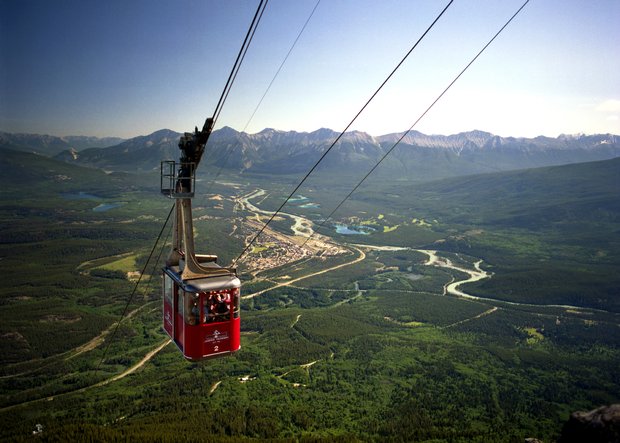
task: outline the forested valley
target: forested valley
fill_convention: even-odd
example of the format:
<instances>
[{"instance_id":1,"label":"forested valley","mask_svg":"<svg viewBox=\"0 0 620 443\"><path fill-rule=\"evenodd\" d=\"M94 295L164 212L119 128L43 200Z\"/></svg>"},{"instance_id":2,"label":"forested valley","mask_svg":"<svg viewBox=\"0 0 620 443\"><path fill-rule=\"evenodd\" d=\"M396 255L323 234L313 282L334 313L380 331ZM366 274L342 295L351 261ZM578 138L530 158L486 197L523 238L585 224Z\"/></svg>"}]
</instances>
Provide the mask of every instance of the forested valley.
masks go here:
<instances>
[{"instance_id":1,"label":"forested valley","mask_svg":"<svg viewBox=\"0 0 620 443\"><path fill-rule=\"evenodd\" d=\"M187 362L162 331L160 272L166 244L146 261L172 203L158 194L159 176L151 174L104 173L6 149L1 166L12 173L2 177L0 252L3 277L0 289L0 439L4 441L265 441L522 442L529 437L555 442L571 412L620 402L620 316L617 271L620 262L618 160L410 183L376 180L365 185L320 232L344 249L341 255L311 257L256 272L240 271L244 297L265 290L259 295L242 299L242 349L231 357L196 363ZM240 197L262 188L266 195L251 202L267 211L276 209L295 178L230 174L194 200L198 251L217 253L224 264L234 259L246 242L247 221L258 216L239 206ZM331 175L312 181L286 211L312 221L316 229L344 193ZM267 259L274 239L259 241L247 261ZM276 219L273 230L293 238L290 218ZM451 288L477 274L482 278Z\"/></svg>"}]
</instances>

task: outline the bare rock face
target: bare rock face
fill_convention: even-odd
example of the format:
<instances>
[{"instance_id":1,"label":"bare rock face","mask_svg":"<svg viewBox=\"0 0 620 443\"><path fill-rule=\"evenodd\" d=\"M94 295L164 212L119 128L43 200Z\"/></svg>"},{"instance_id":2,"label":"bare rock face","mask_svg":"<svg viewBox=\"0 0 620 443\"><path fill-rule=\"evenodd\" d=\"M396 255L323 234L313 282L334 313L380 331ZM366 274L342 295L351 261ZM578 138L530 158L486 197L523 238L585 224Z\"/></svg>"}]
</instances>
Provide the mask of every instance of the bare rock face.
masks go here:
<instances>
[{"instance_id":1,"label":"bare rock face","mask_svg":"<svg viewBox=\"0 0 620 443\"><path fill-rule=\"evenodd\" d=\"M558 443L576 443L580 442L595 443L620 443L620 404L615 404L610 406L604 406L588 412L574 412L564 426Z\"/></svg>"}]
</instances>

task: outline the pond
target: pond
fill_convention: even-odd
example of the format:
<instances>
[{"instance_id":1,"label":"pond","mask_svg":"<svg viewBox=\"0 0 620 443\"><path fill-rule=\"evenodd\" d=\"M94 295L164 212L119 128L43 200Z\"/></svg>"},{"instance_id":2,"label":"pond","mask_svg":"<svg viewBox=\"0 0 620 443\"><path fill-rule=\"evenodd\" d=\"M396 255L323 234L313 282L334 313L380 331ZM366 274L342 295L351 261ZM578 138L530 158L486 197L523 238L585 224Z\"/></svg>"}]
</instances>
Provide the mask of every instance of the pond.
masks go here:
<instances>
[{"instance_id":1,"label":"pond","mask_svg":"<svg viewBox=\"0 0 620 443\"><path fill-rule=\"evenodd\" d=\"M106 203L100 204L92 209L95 212L104 212L121 206L125 203L119 202L114 202L112 203Z\"/></svg>"},{"instance_id":2,"label":"pond","mask_svg":"<svg viewBox=\"0 0 620 443\"><path fill-rule=\"evenodd\" d=\"M335 224L336 233L344 235L368 235L374 232L376 230L372 227L368 226L352 225L350 226L342 224Z\"/></svg>"},{"instance_id":3,"label":"pond","mask_svg":"<svg viewBox=\"0 0 620 443\"><path fill-rule=\"evenodd\" d=\"M80 192L66 193L61 194L64 199L69 200L92 200L99 201L104 199L99 196L85 192L81 191ZM93 208L92 207L92 211L97 212L105 212L112 209L119 207L125 204L124 202L111 202L109 203L103 203L99 204Z\"/></svg>"}]
</instances>

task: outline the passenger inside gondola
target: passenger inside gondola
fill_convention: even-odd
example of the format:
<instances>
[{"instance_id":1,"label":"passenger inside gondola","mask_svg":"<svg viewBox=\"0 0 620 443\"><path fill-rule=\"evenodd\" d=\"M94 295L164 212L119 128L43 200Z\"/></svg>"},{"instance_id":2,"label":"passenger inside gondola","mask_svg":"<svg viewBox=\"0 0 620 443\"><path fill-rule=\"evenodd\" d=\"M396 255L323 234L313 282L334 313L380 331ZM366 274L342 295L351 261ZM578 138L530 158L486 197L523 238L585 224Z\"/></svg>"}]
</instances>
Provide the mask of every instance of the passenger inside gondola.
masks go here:
<instances>
[{"instance_id":1,"label":"passenger inside gondola","mask_svg":"<svg viewBox=\"0 0 620 443\"><path fill-rule=\"evenodd\" d=\"M225 321L230 320L230 302L231 298L229 293L210 292L207 296L203 298L203 323L208 323Z\"/></svg>"},{"instance_id":2,"label":"passenger inside gondola","mask_svg":"<svg viewBox=\"0 0 620 443\"><path fill-rule=\"evenodd\" d=\"M212 299L212 294L207 295L209 296L205 295L203 298L203 323L208 323L212 321L213 321Z\"/></svg>"},{"instance_id":3,"label":"passenger inside gondola","mask_svg":"<svg viewBox=\"0 0 620 443\"><path fill-rule=\"evenodd\" d=\"M217 320L215 321L224 321L230 319L229 312L229 293L225 296L221 294L217 294L216 299L216 308L215 308Z\"/></svg>"},{"instance_id":4,"label":"passenger inside gondola","mask_svg":"<svg viewBox=\"0 0 620 443\"><path fill-rule=\"evenodd\" d=\"M200 309L198 303L198 297L196 296L192 297L188 295L186 298L187 302L186 315L186 322L191 325L195 325L199 324L200 320Z\"/></svg>"}]
</instances>

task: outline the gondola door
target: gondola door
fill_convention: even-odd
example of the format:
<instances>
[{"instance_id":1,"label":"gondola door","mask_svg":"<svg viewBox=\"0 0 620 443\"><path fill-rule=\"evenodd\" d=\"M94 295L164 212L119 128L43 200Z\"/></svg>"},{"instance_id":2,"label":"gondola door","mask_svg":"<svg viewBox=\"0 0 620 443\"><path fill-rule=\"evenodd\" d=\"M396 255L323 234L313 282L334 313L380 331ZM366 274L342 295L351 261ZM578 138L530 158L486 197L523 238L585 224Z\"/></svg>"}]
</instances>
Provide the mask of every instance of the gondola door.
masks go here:
<instances>
[{"instance_id":1,"label":"gondola door","mask_svg":"<svg viewBox=\"0 0 620 443\"><path fill-rule=\"evenodd\" d=\"M164 271L163 276L163 292L164 290L163 299L163 328L167 335L172 339L174 339L174 307L174 301L176 297L177 287L169 276Z\"/></svg>"},{"instance_id":2,"label":"gondola door","mask_svg":"<svg viewBox=\"0 0 620 443\"><path fill-rule=\"evenodd\" d=\"M184 348L184 300L185 292L181 289L175 284L175 294L176 292L174 307L174 338L177 344L182 351Z\"/></svg>"}]
</instances>

